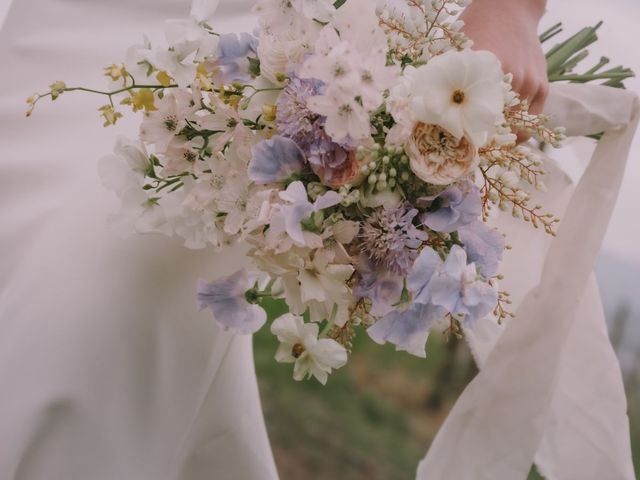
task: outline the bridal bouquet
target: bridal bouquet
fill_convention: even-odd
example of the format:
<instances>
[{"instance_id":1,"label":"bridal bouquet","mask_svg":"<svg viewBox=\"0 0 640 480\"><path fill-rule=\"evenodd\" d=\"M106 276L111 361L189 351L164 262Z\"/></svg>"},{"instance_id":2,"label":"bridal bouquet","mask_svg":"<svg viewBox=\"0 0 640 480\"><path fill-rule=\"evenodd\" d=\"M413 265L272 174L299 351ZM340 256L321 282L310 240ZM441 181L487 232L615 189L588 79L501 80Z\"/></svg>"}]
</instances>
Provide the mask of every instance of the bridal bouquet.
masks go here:
<instances>
[{"instance_id":1,"label":"bridal bouquet","mask_svg":"<svg viewBox=\"0 0 640 480\"><path fill-rule=\"evenodd\" d=\"M326 0L259 0L254 10L260 26L254 33L219 34L200 15L196 4L189 19L166 22L167 46L160 48L146 42L130 48L125 61L105 69L113 87L108 93L55 82L47 94L30 97L31 108L41 98L80 89L107 96L108 102L99 109L106 125L116 124L125 107L142 114L139 136L136 140L118 139L114 154L100 161L102 179L122 200L122 210L112 220L127 231L158 232L182 238L189 249L245 243L253 266L212 282L199 282L197 296L200 308L209 308L222 327L245 335L258 331L268 320L262 305L264 298L285 299L289 312L271 321L270 330L281 341L275 360L293 363L295 380L314 375L324 385L330 372L346 363L356 331L363 328L376 343L392 342L397 348L424 357L428 332L436 327L457 334L483 316L494 314L497 322L508 316L508 294L499 290L499 265L506 245L503 235L486 222L496 211L517 217L553 235L557 218L530 203L530 188L543 188L544 167L532 149L516 143L515 131L527 131L546 144L558 145L563 131L548 129L545 116L529 114L527 103L519 99L493 53L472 50L454 16L469 0L405 0L378 7L373 0L330 1Z\"/></svg>"}]
</instances>

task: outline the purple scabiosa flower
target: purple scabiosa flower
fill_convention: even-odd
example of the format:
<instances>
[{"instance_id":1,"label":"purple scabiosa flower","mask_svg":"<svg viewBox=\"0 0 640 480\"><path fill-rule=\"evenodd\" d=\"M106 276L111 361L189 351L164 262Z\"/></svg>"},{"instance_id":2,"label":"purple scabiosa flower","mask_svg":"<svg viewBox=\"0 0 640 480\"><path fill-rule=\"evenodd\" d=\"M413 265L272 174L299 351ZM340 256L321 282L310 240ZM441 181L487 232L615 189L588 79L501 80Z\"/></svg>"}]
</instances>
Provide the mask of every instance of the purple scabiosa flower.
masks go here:
<instances>
[{"instance_id":1,"label":"purple scabiosa flower","mask_svg":"<svg viewBox=\"0 0 640 480\"><path fill-rule=\"evenodd\" d=\"M482 212L481 196L478 188L469 181L451 185L436 197L432 199L420 199L423 200L432 201L432 206L436 207L435 210L422 213L420 219L424 225L435 231L449 233L458 230L461 226L466 225L478 219Z\"/></svg>"},{"instance_id":2,"label":"purple scabiosa flower","mask_svg":"<svg viewBox=\"0 0 640 480\"><path fill-rule=\"evenodd\" d=\"M221 35L219 39L216 64L219 68L219 79L226 83L230 83L236 81L247 81L251 78L249 56L257 57L258 38L246 32L238 34L232 33Z\"/></svg>"},{"instance_id":3,"label":"purple scabiosa flower","mask_svg":"<svg viewBox=\"0 0 640 480\"><path fill-rule=\"evenodd\" d=\"M502 257L505 246L504 236L497 229L489 227L485 222L478 220L470 224L462 227L458 231L458 233L470 260L475 263L482 275L486 278L488 278L496 274Z\"/></svg>"},{"instance_id":4,"label":"purple scabiosa flower","mask_svg":"<svg viewBox=\"0 0 640 480\"><path fill-rule=\"evenodd\" d=\"M248 171L248 175L249 179L257 183L262 184L281 182L293 174L302 170L305 164L305 160L304 153L292 139L277 135L269 139L261 141L254 146L252 150L252 158L249 164Z\"/></svg>"},{"instance_id":5,"label":"purple scabiosa flower","mask_svg":"<svg viewBox=\"0 0 640 480\"><path fill-rule=\"evenodd\" d=\"M416 209L408 209L405 205L397 208L380 208L374 211L368 219L363 222L359 237L361 241L361 251L365 254L377 265L384 267L389 271L401 275L406 275L418 255L418 249L427 238L427 234L413 225L413 220L418 213Z\"/></svg>"},{"instance_id":6,"label":"purple scabiosa flower","mask_svg":"<svg viewBox=\"0 0 640 480\"><path fill-rule=\"evenodd\" d=\"M291 138L304 150L309 150L310 145L326 135L323 130L323 118L310 110L307 106L308 99L321 93L323 86L321 81L313 79L302 79L294 75L281 93L277 101L276 122L278 132L282 135Z\"/></svg>"},{"instance_id":7,"label":"purple scabiosa flower","mask_svg":"<svg viewBox=\"0 0 640 480\"><path fill-rule=\"evenodd\" d=\"M197 291L199 309L209 308L213 313L215 319L224 329L243 334L251 334L260 329L266 320L266 313L263 308L258 305L249 303L246 296L247 292L251 290L253 283L246 270L242 269L229 276L220 278L210 283L199 279Z\"/></svg>"},{"instance_id":8,"label":"purple scabiosa flower","mask_svg":"<svg viewBox=\"0 0 640 480\"><path fill-rule=\"evenodd\" d=\"M430 300L433 305L444 307L451 314L459 318L467 325L471 324L490 313L496 306L498 299L498 295L495 289L478 275L475 264L467 264L467 254L461 246L454 245L444 263L438 269L431 279L429 286L429 294Z\"/></svg>"}]
</instances>

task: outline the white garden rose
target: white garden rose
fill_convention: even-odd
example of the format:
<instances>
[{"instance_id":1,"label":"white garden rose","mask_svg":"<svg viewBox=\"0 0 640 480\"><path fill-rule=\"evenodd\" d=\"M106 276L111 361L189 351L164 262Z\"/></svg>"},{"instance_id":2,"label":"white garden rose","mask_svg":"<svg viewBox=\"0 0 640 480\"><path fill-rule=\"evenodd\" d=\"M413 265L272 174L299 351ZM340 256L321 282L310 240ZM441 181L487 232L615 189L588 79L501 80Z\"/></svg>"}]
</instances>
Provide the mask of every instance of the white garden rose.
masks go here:
<instances>
[{"instance_id":1,"label":"white garden rose","mask_svg":"<svg viewBox=\"0 0 640 480\"><path fill-rule=\"evenodd\" d=\"M405 150L409 158L412 171L425 182L437 185L448 185L468 175L477 167L479 160L476 150L470 141L464 136L459 139L436 125L429 125L418 122L405 145Z\"/></svg>"},{"instance_id":2,"label":"white garden rose","mask_svg":"<svg viewBox=\"0 0 640 480\"><path fill-rule=\"evenodd\" d=\"M499 61L495 55L487 51L464 50L459 52L451 51L433 58L426 64L411 72L410 101L412 121L440 126L456 138L467 137L476 148L482 147L504 121L503 113L504 105L504 94L502 83L504 75Z\"/></svg>"}]
</instances>

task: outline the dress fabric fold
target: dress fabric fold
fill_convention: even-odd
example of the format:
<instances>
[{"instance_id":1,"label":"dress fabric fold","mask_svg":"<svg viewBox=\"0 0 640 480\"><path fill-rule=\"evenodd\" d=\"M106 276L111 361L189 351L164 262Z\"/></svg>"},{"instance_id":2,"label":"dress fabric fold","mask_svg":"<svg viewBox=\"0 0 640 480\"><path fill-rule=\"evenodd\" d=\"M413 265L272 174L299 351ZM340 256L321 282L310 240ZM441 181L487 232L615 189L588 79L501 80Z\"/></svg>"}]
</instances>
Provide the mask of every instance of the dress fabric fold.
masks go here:
<instances>
[{"instance_id":1,"label":"dress fabric fold","mask_svg":"<svg viewBox=\"0 0 640 480\"><path fill-rule=\"evenodd\" d=\"M135 137L138 119L123 119L115 128L103 129L97 109L105 100L81 94L66 94L53 105L43 101L30 119L24 117L25 98L56 80L101 88L107 85L101 68L124 58L127 46L142 42L143 33L163 42L163 20L188 16L188 1L152 0L15 0L0 33L0 60L2 67L0 100L0 300L0 478L20 480L275 479L277 475L262 415L249 336L235 336L220 330L208 311L198 312L195 291L198 278L212 278L235 271L243 261L243 251L188 251L177 240L151 235L123 238L106 224L108 216L118 210L116 198L99 183L98 158L111 152L117 133ZM223 30L252 29L247 17L251 2L223 0L213 22Z\"/></svg>"}]
</instances>

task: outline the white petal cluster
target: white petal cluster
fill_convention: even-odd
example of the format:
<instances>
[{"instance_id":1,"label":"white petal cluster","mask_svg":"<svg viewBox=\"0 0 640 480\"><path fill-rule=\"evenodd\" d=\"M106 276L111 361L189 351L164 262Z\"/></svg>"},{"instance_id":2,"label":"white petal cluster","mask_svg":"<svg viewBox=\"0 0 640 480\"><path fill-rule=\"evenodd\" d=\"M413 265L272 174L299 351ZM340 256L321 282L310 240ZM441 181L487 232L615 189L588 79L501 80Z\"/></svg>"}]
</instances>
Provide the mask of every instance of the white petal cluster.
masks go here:
<instances>
[{"instance_id":1,"label":"white petal cluster","mask_svg":"<svg viewBox=\"0 0 640 480\"><path fill-rule=\"evenodd\" d=\"M329 373L334 369L342 367L347 361L347 353L345 348L334 340L326 338L318 338L318 325L313 323L305 323L301 316L290 314L285 314L274 321L271 327L271 332L276 335L280 343L275 357L278 362L287 363L294 363L293 379L300 381L306 377L314 376L324 385L327 381Z\"/></svg>"},{"instance_id":2,"label":"white petal cluster","mask_svg":"<svg viewBox=\"0 0 640 480\"><path fill-rule=\"evenodd\" d=\"M370 0L350 0L340 11L328 25L324 27L317 42L315 53L308 58L302 66L300 73L302 77L322 80L326 85L324 93L309 99L308 105L311 110L326 117L325 131L338 143L349 143L349 141L361 141L370 137L371 133L369 114L383 103L383 93L393 85L399 72L396 66L387 66L387 39L379 25L374 2Z\"/></svg>"}]
</instances>

